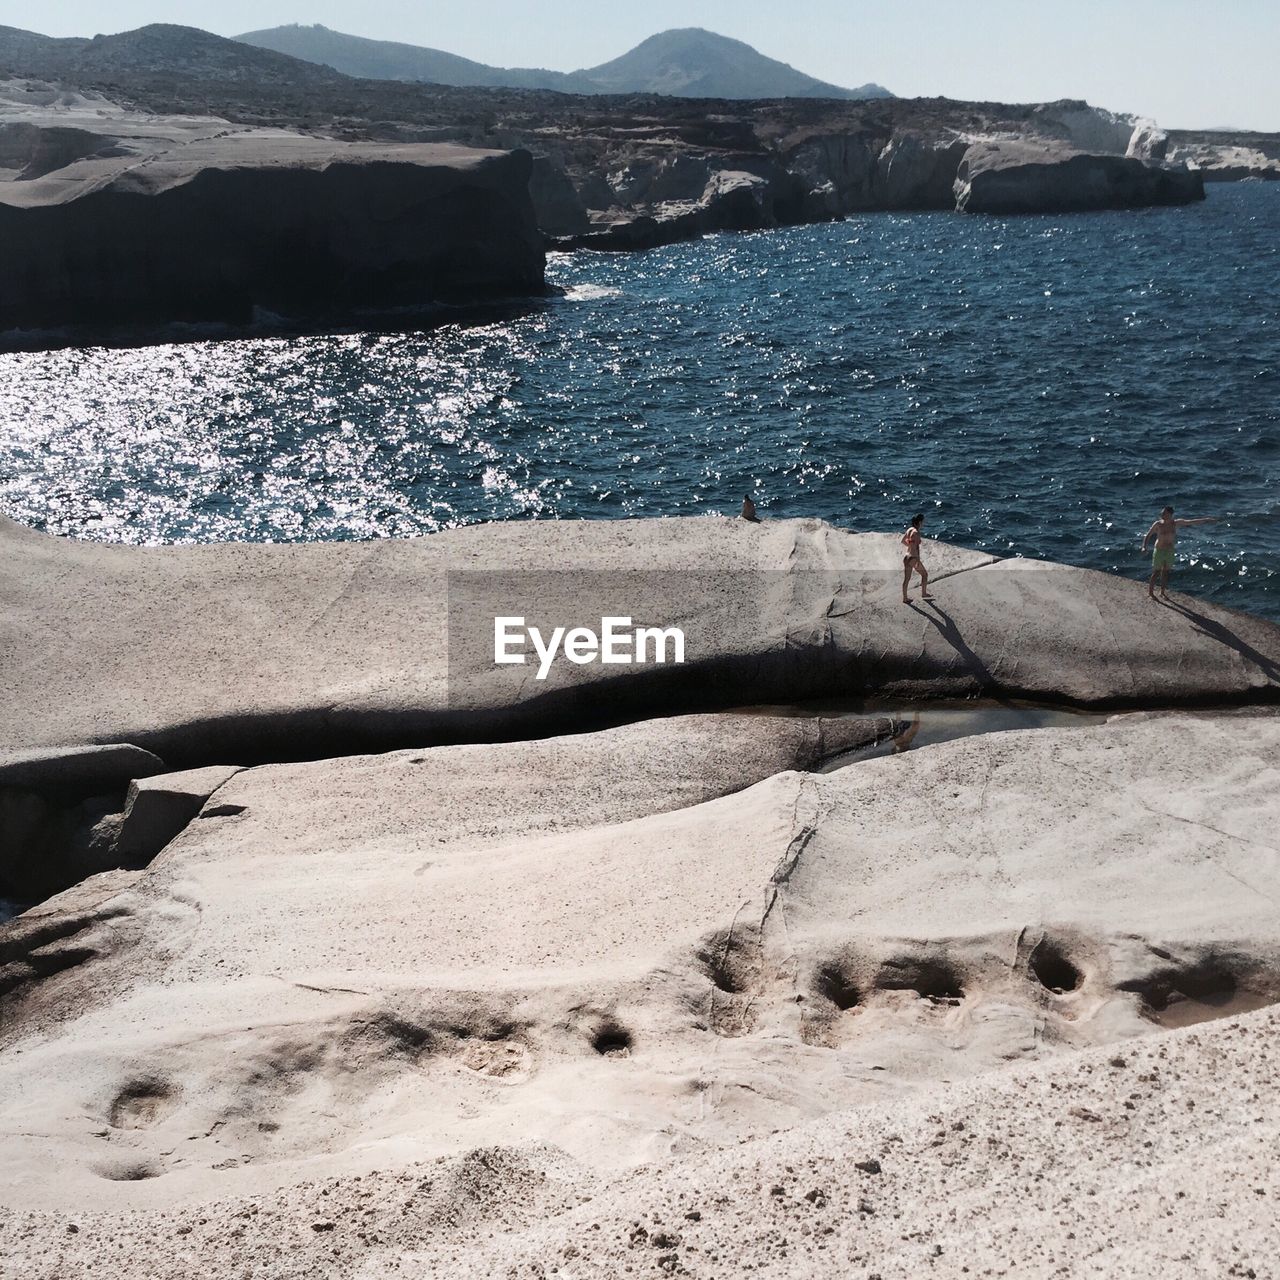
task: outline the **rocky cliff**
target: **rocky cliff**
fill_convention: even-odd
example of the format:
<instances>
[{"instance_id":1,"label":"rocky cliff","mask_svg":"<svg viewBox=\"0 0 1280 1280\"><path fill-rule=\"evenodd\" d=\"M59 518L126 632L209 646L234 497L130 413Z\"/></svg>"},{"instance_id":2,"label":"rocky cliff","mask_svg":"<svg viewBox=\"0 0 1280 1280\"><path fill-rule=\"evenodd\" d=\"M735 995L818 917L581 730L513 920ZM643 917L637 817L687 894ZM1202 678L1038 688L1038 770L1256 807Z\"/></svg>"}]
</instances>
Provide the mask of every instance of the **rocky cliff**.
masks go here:
<instances>
[{"instance_id":1,"label":"rocky cliff","mask_svg":"<svg viewBox=\"0 0 1280 1280\"><path fill-rule=\"evenodd\" d=\"M1056 147L1054 164L1082 155L1129 157L1130 166L1074 164L1053 183L1031 184L1049 197L1043 212L1082 206L1060 196L1077 174L1108 170L1113 176L1093 189L1113 193L1116 207L1183 202L1197 187L1169 177L1164 134L1149 121L1096 108L1077 100L1021 105L939 99L842 101L797 99L753 100L683 99L658 95L584 96L502 88L464 88L369 80L287 88L277 82L153 72L146 75L115 73L95 87L151 111L213 114L245 125L288 125L364 140L453 141L467 145L527 149L535 156L533 192L540 228L568 246L633 249L727 229L752 229L817 221L870 210L954 210L960 161L974 143L1026 143Z\"/></svg>"},{"instance_id":2,"label":"rocky cliff","mask_svg":"<svg viewBox=\"0 0 1280 1280\"><path fill-rule=\"evenodd\" d=\"M1171 131L1167 136L1167 153L1169 158L1198 170L1206 182L1249 180L1280 181L1280 135L1255 132L1209 131Z\"/></svg>"},{"instance_id":3,"label":"rocky cliff","mask_svg":"<svg viewBox=\"0 0 1280 1280\"><path fill-rule=\"evenodd\" d=\"M962 212L1004 215L1043 212L1066 212L1187 203L1205 198L1200 174L1183 168L1153 163L1129 156L1086 154L1061 145L1021 142L981 142L965 150L955 181L956 208Z\"/></svg>"},{"instance_id":4,"label":"rocky cliff","mask_svg":"<svg viewBox=\"0 0 1280 1280\"><path fill-rule=\"evenodd\" d=\"M583 197L576 205L560 192L555 203L539 203L539 223L566 246L605 249L642 248L728 228L751 229L835 219L854 213L881 210L953 210L966 213L1018 214L1066 212L1183 204L1204 198L1203 179L1197 171L1146 156L1083 150L1055 134L1001 132L986 136L906 129L890 131L807 131L779 139L775 150L763 155L701 153L638 158L608 176L603 190L586 175L576 188Z\"/></svg>"},{"instance_id":5,"label":"rocky cliff","mask_svg":"<svg viewBox=\"0 0 1280 1280\"><path fill-rule=\"evenodd\" d=\"M755 229L820 221L872 210L964 210L972 213L988 207L960 175L961 163L983 164L983 189L1018 187L1017 199L1003 198L1002 208L1028 212L1178 203L1199 197L1201 181L1167 160L1170 139L1150 122L1070 101L1025 106L933 100L690 100L658 95L586 96L501 88L466 88L353 79L313 82L310 63L293 83L278 72L259 78L221 67L226 50L206 50L200 76L158 62L143 72L123 63L101 74L80 54L77 84L137 121L150 111L169 121L184 119L254 128L286 128L366 144L452 143L475 148L529 151L534 158L530 187L538 227L562 247L635 249L730 229ZM1041 148L1040 170L1001 163L998 181L982 144L1005 149L1023 145ZM41 159L45 171L61 153L73 154L83 140L70 136L38 146L15 137L7 150ZM40 118L45 129L87 126L50 110Z\"/></svg>"},{"instance_id":6,"label":"rocky cliff","mask_svg":"<svg viewBox=\"0 0 1280 1280\"><path fill-rule=\"evenodd\" d=\"M109 137L64 130L50 141L10 131L0 139L24 166L10 182L0 182L0 328L215 320L240 324L260 308L295 318L544 292L544 253L528 189L532 161L526 152L475 151L455 146L351 144L276 131L224 129L210 137L126 147ZM50 171L50 151L59 147L76 159Z\"/></svg>"}]
</instances>

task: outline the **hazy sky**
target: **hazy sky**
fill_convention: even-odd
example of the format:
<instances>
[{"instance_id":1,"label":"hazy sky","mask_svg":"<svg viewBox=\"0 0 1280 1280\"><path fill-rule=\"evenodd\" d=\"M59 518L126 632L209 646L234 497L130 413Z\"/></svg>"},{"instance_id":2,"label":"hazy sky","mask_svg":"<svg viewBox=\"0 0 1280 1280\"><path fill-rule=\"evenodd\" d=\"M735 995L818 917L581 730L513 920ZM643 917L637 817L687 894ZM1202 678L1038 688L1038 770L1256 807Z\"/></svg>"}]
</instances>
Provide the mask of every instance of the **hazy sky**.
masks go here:
<instances>
[{"instance_id":1,"label":"hazy sky","mask_svg":"<svg viewBox=\"0 0 1280 1280\"><path fill-rule=\"evenodd\" d=\"M492 64L574 69L607 61L655 31L674 26L702 26L744 40L808 73L844 86L875 80L903 96L942 94L957 98L1028 102L1080 96L1097 105L1149 115L1168 127L1229 126L1280 131L1280 0L1070 0L892 0L788 0L650 0L640 5L594 0L465 0L448 4L424 0L202 0L0 0L0 23L60 35L92 35L162 21L194 25L225 35L291 22L315 22L356 34L428 45Z\"/></svg>"}]
</instances>

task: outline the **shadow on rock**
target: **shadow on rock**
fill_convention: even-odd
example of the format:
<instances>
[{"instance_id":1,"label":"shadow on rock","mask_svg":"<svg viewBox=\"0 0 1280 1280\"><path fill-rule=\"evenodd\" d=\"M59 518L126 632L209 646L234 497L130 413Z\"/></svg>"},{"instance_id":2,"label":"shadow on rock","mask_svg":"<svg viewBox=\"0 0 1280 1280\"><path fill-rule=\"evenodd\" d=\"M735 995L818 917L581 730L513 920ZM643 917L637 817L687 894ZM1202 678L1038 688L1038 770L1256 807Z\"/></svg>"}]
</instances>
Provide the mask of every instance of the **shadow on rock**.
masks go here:
<instances>
[{"instance_id":1,"label":"shadow on rock","mask_svg":"<svg viewBox=\"0 0 1280 1280\"><path fill-rule=\"evenodd\" d=\"M1229 628L1184 604L1171 600L1158 600L1162 606L1183 616L1193 623L1199 633L1236 651L1243 658L1254 665L1271 680L1280 679L1280 664L1247 643Z\"/></svg>"}]
</instances>

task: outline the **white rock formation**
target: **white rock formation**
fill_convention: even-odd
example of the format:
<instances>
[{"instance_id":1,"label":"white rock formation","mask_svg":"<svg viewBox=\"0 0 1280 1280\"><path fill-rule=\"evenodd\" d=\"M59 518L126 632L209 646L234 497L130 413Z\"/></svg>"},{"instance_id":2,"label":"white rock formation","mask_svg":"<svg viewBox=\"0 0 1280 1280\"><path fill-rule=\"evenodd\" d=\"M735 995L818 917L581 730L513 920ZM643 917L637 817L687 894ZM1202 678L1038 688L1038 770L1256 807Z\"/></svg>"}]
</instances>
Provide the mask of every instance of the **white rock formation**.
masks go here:
<instances>
[{"instance_id":1,"label":"white rock formation","mask_svg":"<svg viewBox=\"0 0 1280 1280\"><path fill-rule=\"evenodd\" d=\"M51 538L0 520L0 647L14 655L0 749L129 741L153 751L170 767L315 755L478 736L571 729L598 720L833 695L969 696L984 693L1100 704L1157 705L1271 699L1280 683L1280 626L1179 595L1168 609L1150 603L1144 582L926 543L936 601L901 604L901 549L894 535L847 532L810 519L748 523L717 517L652 521L528 522L479 526L416 539L334 544L130 548ZM612 613L609 600L623 600L635 617L687 628L690 639L686 666L636 667L620 682L615 668L561 664L541 683L527 669L493 664L493 616L511 611ZM492 570L474 601L464 595L456 570Z\"/></svg>"},{"instance_id":2,"label":"white rock formation","mask_svg":"<svg viewBox=\"0 0 1280 1280\"><path fill-rule=\"evenodd\" d=\"M1161 1036L1161 1028L1235 1015L1280 996L1279 714L1126 716L1092 727L1005 733L934 746L817 775L789 768L822 755L819 727L807 721L704 716L537 743L463 747L243 770L147 871L98 878L4 928L0 1088L0 1250L18 1274L243 1275L503 1274L518 1261L593 1275L745 1265L781 1276L842 1274L871 1260L887 1276L969 1273L1013 1259L1032 1276L1100 1257L1120 1271L1157 1256L1181 1276L1231 1255L1254 1266L1272 1228L1276 1016ZM1179 1195L1214 1212L1165 1219Z\"/></svg>"}]
</instances>

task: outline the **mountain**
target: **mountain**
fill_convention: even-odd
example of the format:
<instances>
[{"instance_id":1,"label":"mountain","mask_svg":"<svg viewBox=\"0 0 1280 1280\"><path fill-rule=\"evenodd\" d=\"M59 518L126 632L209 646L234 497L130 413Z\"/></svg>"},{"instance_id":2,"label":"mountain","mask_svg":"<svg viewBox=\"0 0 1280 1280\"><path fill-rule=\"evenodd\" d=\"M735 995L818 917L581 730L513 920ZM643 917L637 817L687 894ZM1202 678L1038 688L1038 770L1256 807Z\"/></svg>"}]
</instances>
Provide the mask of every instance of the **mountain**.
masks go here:
<instances>
[{"instance_id":1,"label":"mountain","mask_svg":"<svg viewBox=\"0 0 1280 1280\"><path fill-rule=\"evenodd\" d=\"M12 27L0 25L0 65L6 68L26 66L58 58L63 53L69 54L87 44L87 40L77 38L59 39Z\"/></svg>"},{"instance_id":2,"label":"mountain","mask_svg":"<svg viewBox=\"0 0 1280 1280\"><path fill-rule=\"evenodd\" d=\"M669 30L650 37L621 57L580 73L599 86L597 92L620 93L643 92L685 97L750 98L779 98L792 97L845 99L894 96L879 85L869 84L857 89L841 88L810 77L781 62L762 55L748 44L698 28Z\"/></svg>"},{"instance_id":3,"label":"mountain","mask_svg":"<svg viewBox=\"0 0 1280 1280\"><path fill-rule=\"evenodd\" d=\"M745 43L696 28L673 30L654 35L621 57L593 68L568 73L542 69L496 68L432 48L351 36L320 26L292 25L248 33L231 40L191 27L153 23L133 31L87 38L55 38L0 25L0 71L56 79L148 74L317 87L355 78L428 83L461 87L497 87L552 90L583 94L657 94L681 97L741 99L804 98L857 99L893 97L889 91L872 83L853 90L827 84L757 52Z\"/></svg>"},{"instance_id":4,"label":"mountain","mask_svg":"<svg viewBox=\"0 0 1280 1280\"><path fill-rule=\"evenodd\" d=\"M9 27L0 27L0 68L23 75L59 79L74 77L99 79L124 74L160 74L233 81L314 86L348 81L336 70L231 40L195 28L166 24L152 24L135 30L90 38L53 38Z\"/></svg>"},{"instance_id":5,"label":"mountain","mask_svg":"<svg viewBox=\"0 0 1280 1280\"><path fill-rule=\"evenodd\" d=\"M509 87L558 90L564 92L599 92L581 75L548 70L496 68L440 50L404 43L369 39L337 32L318 24L307 26L294 24L242 34L235 39L246 44L326 66L353 77L384 80L417 81L460 87Z\"/></svg>"},{"instance_id":6,"label":"mountain","mask_svg":"<svg viewBox=\"0 0 1280 1280\"><path fill-rule=\"evenodd\" d=\"M291 25L247 33L236 38L254 46L326 66L354 77L428 82L447 85L529 88L588 94L654 93L675 96L743 99L788 97L854 99L893 97L889 91L873 83L851 90L823 82L763 55L745 43L697 28L671 30L652 36L621 57L593 68L567 73L547 70L495 68L438 50L407 44L367 39L336 32L322 26Z\"/></svg>"},{"instance_id":7,"label":"mountain","mask_svg":"<svg viewBox=\"0 0 1280 1280\"><path fill-rule=\"evenodd\" d=\"M63 74L72 64L75 58L90 41L80 38L55 38L7 26L0 25L0 71L27 75L53 77Z\"/></svg>"}]
</instances>

